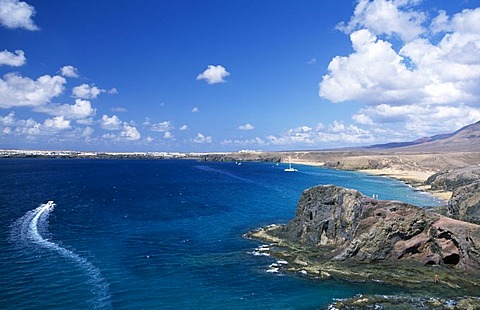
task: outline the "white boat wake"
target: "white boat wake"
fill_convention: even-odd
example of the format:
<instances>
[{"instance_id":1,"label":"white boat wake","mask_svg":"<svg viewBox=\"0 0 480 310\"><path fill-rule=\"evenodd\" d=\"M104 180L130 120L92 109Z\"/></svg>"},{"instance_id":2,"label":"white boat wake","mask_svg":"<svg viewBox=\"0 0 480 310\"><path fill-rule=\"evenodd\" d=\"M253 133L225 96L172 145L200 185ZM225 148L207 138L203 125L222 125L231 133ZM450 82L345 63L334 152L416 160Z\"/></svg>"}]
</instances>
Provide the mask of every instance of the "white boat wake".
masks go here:
<instances>
[{"instance_id":1,"label":"white boat wake","mask_svg":"<svg viewBox=\"0 0 480 310\"><path fill-rule=\"evenodd\" d=\"M22 242L27 246L35 245L56 253L78 265L87 275L90 279L89 283L92 287L92 293L94 296L90 302L93 309L110 309L111 307L108 284L102 276L98 268L97 268L85 258L74 252L44 238L41 234L47 232L49 214L54 210L55 204L52 200L47 203L41 205L37 208L28 212L14 224L12 238Z\"/></svg>"}]
</instances>

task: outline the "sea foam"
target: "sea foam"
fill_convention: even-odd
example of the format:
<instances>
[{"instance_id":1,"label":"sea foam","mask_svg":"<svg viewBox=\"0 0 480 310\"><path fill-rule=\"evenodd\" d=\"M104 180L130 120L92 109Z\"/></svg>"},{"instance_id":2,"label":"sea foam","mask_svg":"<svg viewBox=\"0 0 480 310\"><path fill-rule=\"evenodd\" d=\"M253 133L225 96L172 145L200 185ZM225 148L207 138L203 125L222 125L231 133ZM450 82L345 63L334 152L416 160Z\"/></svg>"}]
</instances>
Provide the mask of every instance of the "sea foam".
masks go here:
<instances>
[{"instance_id":1,"label":"sea foam","mask_svg":"<svg viewBox=\"0 0 480 310\"><path fill-rule=\"evenodd\" d=\"M27 249L31 249L31 247L40 247L52 252L54 252L75 264L89 277L93 298L89 301L93 309L110 309L111 305L108 284L101 274L99 269L86 259L78 254L47 239L43 235L47 234L48 223L48 219L51 213L54 209L56 205L52 200L47 203L41 205L35 209L27 212L24 216L17 220L12 227L11 240Z\"/></svg>"}]
</instances>

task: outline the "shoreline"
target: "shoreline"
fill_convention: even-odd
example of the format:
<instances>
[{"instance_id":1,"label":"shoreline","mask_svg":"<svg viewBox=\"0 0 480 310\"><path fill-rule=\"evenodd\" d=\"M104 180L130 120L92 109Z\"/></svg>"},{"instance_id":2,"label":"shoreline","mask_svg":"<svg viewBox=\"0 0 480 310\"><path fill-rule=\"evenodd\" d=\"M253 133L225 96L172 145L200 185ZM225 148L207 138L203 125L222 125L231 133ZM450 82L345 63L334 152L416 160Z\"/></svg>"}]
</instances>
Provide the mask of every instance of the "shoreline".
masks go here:
<instances>
[{"instance_id":1,"label":"shoreline","mask_svg":"<svg viewBox=\"0 0 480 310\"><path fill-rule=\"evenodd\" d=\"M311 188L304 192L298 203L295 217L286 224L274 224L258 228L246 233L245 237L265 243L255 250L278 260L269 266L269 272L281 272L317 280L336 279L357 282L376 282L403 288L408 298L458 298L459 302L478 295L478 284L476 280L478 275L477 252L474 245L476 241L464 242L470 238L477 240L480 226L474 224L445 217L434 212L398 201L372 199L355 190L329 185L319 185ZM459 261L452 262L447 259L453 253L458 253ZM445 234L448 234L451 243L445 242ZM354 214L359 207L363 210L361 214Z\"/></svg>"},{"instance_id":2,"label":"shoreline","mask_svg":"<svg viewBox=\"0 0 480 310\"><path fill-rule=\"evenodd\" d=\"M361 169L356 171L372 175L383 176L395 179L410 185L418 190L423 191L446 202L448 202L452 196L452 192L448 191L438 190L432 190L430 185L426 185L424 184L430 176L434 174L434 171L425 171L403 170L391 169L388 168L384 169Z\"/></svg>"},{"instance_id":3,"label":"shoreline","mask_svg":"<svg viewBox=\"0 0 480 310\"><path fill-rule=\"evenodd\" d=\"M443 201L448 202L452 196L452 192L440 190L432 190L430 185L426 185L424 184L430 176L436 173L436 171L429 171L407 170L394 169L390 168L383 168L381 169L353 169L353 171L357 171L363 173L378 176L382 176L398 180L413 187L418 190L425 192ZM326 163L322 162L298 160L292 159L292 164L304 165L318 167L324 167Z\"/></svg>"},{"instance_id":4,"label":"shoreline","mask_svg":"<svg viewBox=\"0 0 480 310\"><path fill-rule=\"evenodd\" d=\"M275 259L274 267L279 269L274 271L310 279L322 281L332 279L363 283L370 282L375 282L407 289L411 292L420 292L429 297L439 297L443 296L463 298L474 295L478 288L475 275L468 275L457 273L450 268L437 266L425 266L413 261L394 262L384 261L370 262L360 261L346 262L338 260L332 260L319 256L319 252L332 251L331 247L327 247L320 250L318 248L312 252L310 246L300 245L275 235L272 231L280 228L286 224L272 224L255 229L244 234L245 238L265 243L268 250L263 250L263 253ZM437 273L442 280L438 286L431 286L435 284L433 275ZM452 290L458 293L451 294Z\"/></svg>"}]
</instances>

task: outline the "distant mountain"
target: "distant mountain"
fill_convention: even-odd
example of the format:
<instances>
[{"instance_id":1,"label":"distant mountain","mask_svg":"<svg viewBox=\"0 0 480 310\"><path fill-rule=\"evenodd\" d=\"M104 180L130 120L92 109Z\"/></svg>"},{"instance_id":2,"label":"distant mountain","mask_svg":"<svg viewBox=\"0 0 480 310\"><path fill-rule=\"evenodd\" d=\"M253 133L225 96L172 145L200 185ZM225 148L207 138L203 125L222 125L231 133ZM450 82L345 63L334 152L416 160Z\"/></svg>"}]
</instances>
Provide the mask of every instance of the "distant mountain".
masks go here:
<instances>
[{"instance_id":1,"label":"distant mountain","mask_svg":"<svg viewBox=\"0 0 480 310\"><path fill-rule=\"evenodd\" d=\"M440 134L429 137L420 138L414 141L406 142L396 142L369 146L367 149L387 150L421 152L448 152L461 151L465 152L474 151L480 151L480 121L464 127L450 134Z\"/></svg>"},{"instance_id":2,"label":"distant mountain","mask_svg":"<svg viewBox=\"0 0 480 310\"><path fill-rule=\"evenodd\" d=\"M418 140L414 140L416 141L404 142L393 142L382 144L378 144L365 147L368 149L389 149L403 147L420 144L424 142L418 142Z\"/></svg>"}]
</instances>

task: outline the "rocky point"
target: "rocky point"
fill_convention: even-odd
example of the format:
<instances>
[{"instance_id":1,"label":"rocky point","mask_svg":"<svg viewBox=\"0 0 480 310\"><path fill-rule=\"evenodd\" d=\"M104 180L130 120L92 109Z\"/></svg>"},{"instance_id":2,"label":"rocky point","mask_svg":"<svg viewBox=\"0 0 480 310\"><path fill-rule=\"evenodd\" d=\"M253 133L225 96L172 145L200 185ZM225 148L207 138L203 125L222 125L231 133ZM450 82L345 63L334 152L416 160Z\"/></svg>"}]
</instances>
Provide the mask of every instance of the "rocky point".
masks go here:
<instances>
[{"instance_id":1,"label":"rocky point","mask_svg":"<svg viewBox=\"0 0 480 310\"><path fill-rule=\"evenodd\" d=\"M402 284L407 282L420 283L427 277L430 282L430 274L439 272L445 284L450 287L469 287L479 290L475 280L465 280L469 277L480 274L480 225L456 220L403 202L378 200L365 196L358 191L331 185L313 187L303 192L299 201L295 218L285 225L274 225L249 233L250 237L272 242L282 249L272 254L292 262L289 268L293 271L302 269L317 277L332 276L351 279L383 281L395 284Z\"/></svg>"}]
</instances>

